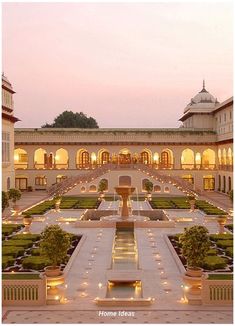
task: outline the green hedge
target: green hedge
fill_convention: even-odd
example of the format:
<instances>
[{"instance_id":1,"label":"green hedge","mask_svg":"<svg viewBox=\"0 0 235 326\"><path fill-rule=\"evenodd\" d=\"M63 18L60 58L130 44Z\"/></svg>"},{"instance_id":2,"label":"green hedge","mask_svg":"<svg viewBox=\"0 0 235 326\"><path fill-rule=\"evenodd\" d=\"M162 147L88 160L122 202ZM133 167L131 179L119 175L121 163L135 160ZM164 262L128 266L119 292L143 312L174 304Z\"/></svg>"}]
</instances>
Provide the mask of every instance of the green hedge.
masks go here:
<instances>
[{"instance_id":1,"label":"green hedge","mask_svg":"<svg viewBox=\"0 0 235 326\"><path fill-rule=\"evenodd\" d=\"M232 258L233 258L233 247L227 247L225 251L226 255Z\"/></svg>"},{"instance_id":2,"label":"green hedge","mask_svg":"<svg viewBox=\"0 0 235 326\"><path fill-rule=\"evenodd\" d=\"M20 247L28 248L32 246L33 245L33 241L31 240L7 240L3 241L3 246L7 246Z\"/></svg>"},{"instance_id":3,"label":"green hedge","mask_svg":"<svg viewBox=\"0 0 235 326\"><path fill-rule=\"evenodd\" d=\"M210 238L212 241L225 240L233 240L233 235L231 234L212 234L211 233Z\"/></svg>"},{"instance_id":4,"label":"green hedge","mask_svg":"<svg viewBox=\"0 0 235 326\"><path fill-rule=\"evenodd\" d=\"M206 256L202 265L203 268L208 270L212 270L221 269L225 268L227 264L227 260L224 258L217 256Z\"/></svg>"},{"instance_id":5,"label":"green hedge","mask_svg":"<svg viewBox=\"0 0 235 326\"><path fill-rule=\"evenodd\" d=\"M208 277L209 280L233 280L233 274L221 274L215 273L217 274L209 274Z\"/></svg>"},{"instance_id":6,"label":"green hedge","mask_svg":"<svg viewBox=\"0 0 235 326\"><path fill-rule=\"evenodd\" d=\"M233 245L233 240L220 240L218 241L217 242L217 246L223 249L227 248L228 247L232 247Z\"/></svg>"},{"instance_id":7,"label":"green hedge","mask_svg":"<svg viewBox=\"0 0 235 326\"><path fill-rule=\"evenodd\" d=\"M11 239L16 240L28 240L37 241L41 238L40 234L19 234L12 236Z\"/></svg>"},{"instance_id":8,"label":"green hedge","mask_svg":"<svg viewBox=\"0 0 235 326\"><path fill-rule=\"evenodd\" d=\"M212 248L211 247L207 253L208 256L213 256L217 255L218 251L216 250L218 249Z\"/></svg>"},{"instance_id":9,"label":"green hedge","mask_svg":"<svg viewBox=\"0 0 235 326\"><path fill-rule=\"evenodd\" d=\"M33 248L30 253L31 253L32 256L39 256L43 253L42 252L40 248Z\"/></svg>"},{"instance_id":10,"label":"green hedge","mask_svg":"<svg viewBox=\"0 0 235 326\"><path fill-rule=\"evenodd\" d=\"M14 263L14 259L15 261L14 257L10 256L3 256L2 259L2 268L3 270L8 267L13 265Z\"/></svg>"},{"instance_id":11,"label":"green hedge","mask_svg":"<svg viewBox=\"0 0 235 326\"><path fill-rule=\"evenodd\" d=\"M228 214L224 211L203 200L196 200L196 207L200 209L206 213L208 215L224 215Z\"/></svg>"},{"instance_id":12,"label":"green hedge","mask_svg":"<svg viewBox=\"0 0 235 326\"><path fill-rule=\"evenodd\" d=\"M15 257L22 256L24 254L25 248L21 247L4 246L2 248L2 255L5 256L11 256L17 258Z\"/></svg>"},{"instance_id":13,"label":"green hedge","mask_svg":"<svg viewBox=\"0 0 235 326\"><path fill-rule=\"evenodd\" d=\"M51 263L48 259L43 256L30 256L23 259L22 264L23 268L28 269L40 270L51 264Z\"/></svg>"}]
</instances>

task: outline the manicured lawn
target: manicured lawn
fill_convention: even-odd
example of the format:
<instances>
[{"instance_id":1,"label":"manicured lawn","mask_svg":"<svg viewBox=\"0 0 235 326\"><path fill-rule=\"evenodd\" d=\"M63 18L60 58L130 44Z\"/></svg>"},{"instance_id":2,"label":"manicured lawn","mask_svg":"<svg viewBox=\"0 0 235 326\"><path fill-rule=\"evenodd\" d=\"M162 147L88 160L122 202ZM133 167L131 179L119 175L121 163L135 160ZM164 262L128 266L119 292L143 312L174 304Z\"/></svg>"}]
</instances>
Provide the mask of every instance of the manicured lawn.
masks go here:
<instances>
[{"instance_id":1,"label":"manicured lawn","mask_svg":"<svg viewBox=\"0 0 235 326\"><path fill-rule=\"evenodd\" d=\"M97 197L68 197L64 196L61 201L60 208L61 209L93 209L98 208L100 202L99 202ZM41 215L45 214L48 210L53 209L55 206L55 200L48 200L30 209L23 212L23 214L37 215Z\"/></svg>"},{"instance_id":2,"label":"manicured lawn","mask_svg":"<svg viewBox=\"0 0 235 326\"><path fill-rule=\"evenodd\" d=\"M156 198L153 198L149 205L151 205L153 209L190 209L190 205L187 197L160 197ZM214 206L203 200L196 200L196 202L195 207L201 210L207 214L208 215L224 215L228 214L224 211Z\"/></svg>"}]
</instances>

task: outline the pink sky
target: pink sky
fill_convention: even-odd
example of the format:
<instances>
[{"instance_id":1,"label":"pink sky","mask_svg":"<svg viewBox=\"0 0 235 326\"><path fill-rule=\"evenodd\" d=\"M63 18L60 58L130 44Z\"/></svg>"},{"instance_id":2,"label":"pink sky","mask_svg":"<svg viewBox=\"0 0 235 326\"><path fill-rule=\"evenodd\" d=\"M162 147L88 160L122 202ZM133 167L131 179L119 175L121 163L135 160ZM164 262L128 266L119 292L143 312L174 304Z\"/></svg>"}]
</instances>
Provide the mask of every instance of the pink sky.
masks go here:
<instances>
[{"instance_id":1,"label":"pink sky","mask_svg":"<svg viewBox=\"0 0 235 326\"><path fill-rule=\"evenodd\" d=\"M84 113L95 118L101 127L176 127L180 125L178 121L187 103L202 87L202 79L206 78L206 87L220 102L232 96L232 37L232 3L151 3L147 4L135 3L124 4L104 3L3 3L3 70L15 89L15 115L22 120L15 127L39 127L46 122L52 122L55 116L67 109Z\"/></svg>"}]
</instances>

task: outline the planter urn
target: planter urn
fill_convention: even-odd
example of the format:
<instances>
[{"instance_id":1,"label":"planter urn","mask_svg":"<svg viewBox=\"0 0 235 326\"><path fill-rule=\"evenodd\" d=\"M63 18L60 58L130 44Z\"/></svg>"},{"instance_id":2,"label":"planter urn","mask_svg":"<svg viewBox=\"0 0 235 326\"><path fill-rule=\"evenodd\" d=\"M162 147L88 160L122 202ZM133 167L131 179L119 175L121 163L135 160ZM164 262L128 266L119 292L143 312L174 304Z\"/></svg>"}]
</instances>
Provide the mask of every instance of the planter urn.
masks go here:
<instances>
[{"instance_id":1,"label":"planter urn","mask_svg":"<svg viewBox=\"0 0 235 326\"><path fill-rule=\"evenodd\" d=\"M23 223L25 227L25 232L28 233L29 233L30 226L32 223L33 219L34 218L30 216L30 217L25 216L24 218L23 216Z\"/></svg>"},{"instance_id":2,"label":"planter urn","mask_svg":"<svg viewBox=\"0 0 235 326\"><path fill-rule=\"evenodd\" d=\"M226 224L227 220L227 216L222 216L224 215L220 216L217 218L217 221L219 225L219 233L222 234L225 232L224 229L224 225Z\"/></svg>"},{"instance_id":3,"label":"planter urn","mask_svg":"<svg viewBox=\"0 0 235 326\"><path fill-rule=\"evenodd\" d=\"M60 200L56 200L55 205L55 209L57 213L60 209L61 199Z\"/></svg>"},{"instance_id":4,"label":"planter urn","mask_svg":"<svg viewBox=\"0 0 235 326\"><path fill-rule=\"evenodd\" d=\"M190 200L189 201L190 207L190 211L193 212L195 211L195 208L196 200L194 199Z\"/></svg>"},{"instance_id":5,"label":"planter urn","mask_svg":"<svg viewBox=\"0 0 235 326\"><path fill-rule=\"evenodd\" d=\"M63 290L58 287L65 283L64 282L64 276L62 271L61 271L59 266L49 266L44 269L44 273L46 278L47 290L47 304L53 305L58 304L60 304L63 299L63 294L64 296Z\"/></svg>"},{"instance_id":6,"label":"planter urn","mask_svg":"<svg viewBox=\"0 0 235 326\"><path fill-rule=\"evenodd\" d=\"M193 305L200 305L202 304L201 297L201 287L202 283L203 269L202 269L198 267L196 268L188 267L185 273L182 278L185 285L184 290L184 296L186 297L188 304Z\"/></svg>"}]
</instances>

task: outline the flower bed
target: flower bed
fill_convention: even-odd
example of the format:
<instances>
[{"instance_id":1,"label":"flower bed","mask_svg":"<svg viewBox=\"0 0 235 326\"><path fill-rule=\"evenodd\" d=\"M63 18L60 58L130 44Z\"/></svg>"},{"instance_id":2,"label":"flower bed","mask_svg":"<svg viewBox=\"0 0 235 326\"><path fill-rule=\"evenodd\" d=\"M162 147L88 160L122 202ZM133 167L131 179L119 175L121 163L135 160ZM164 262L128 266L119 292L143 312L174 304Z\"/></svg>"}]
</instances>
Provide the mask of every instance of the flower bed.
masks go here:
<instances>
[{"instance_id":1,"label":"flower bed","mask_svg":"<svg viewBox=\"0 0 235 326\"><path fill-rule=\"evenodd\" d=\"M232 258L233 250L232 244L233 244L232 234L212 234L210 236L211 246L201 266L206 271L220 271L233 272L233 262ZM182 255L181 246L179 242L180 233L175 235L168 236L171 243L185 268L186 268L186 258Z\"/></svg>"},{"instance_id":2,"label":"flower bed","mask_svg":"<svg viewBox=\"0 0 235 326\"><path fill-rule=\"evenodd\" d=\"M2 260L2 268L4 272L11 271L23 272L30 271L43 271L44 267L45 267L51 264L43 255L40 249L40 242L41 234L18 234L14 235L7 240L3 241L2 253L3 257ZM67 256L65 260L61 265L61 269L63 270L72 254L79 242L82 236L71 234L69 233L70 237L71 245L67 252Z\"/></svg>"}]
</instances>

